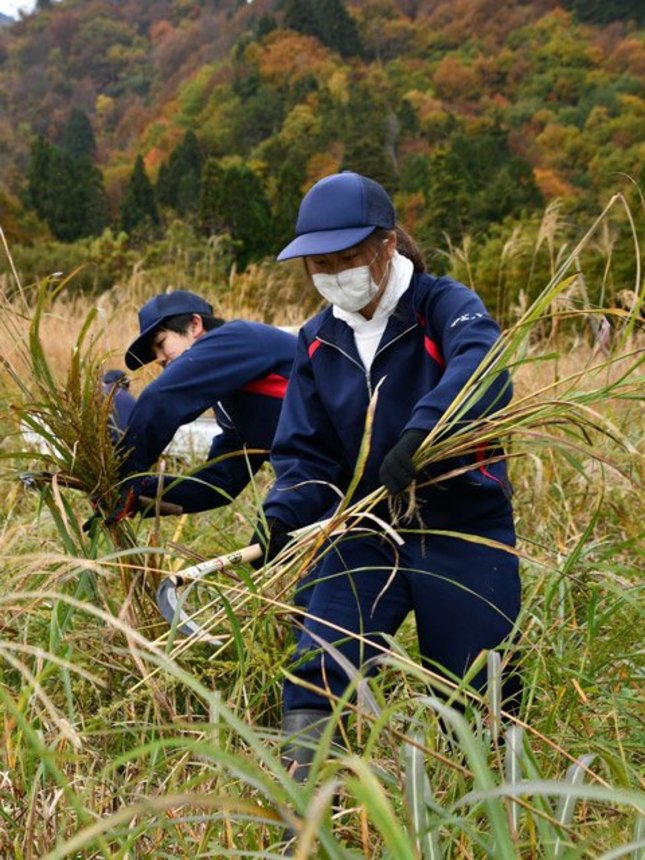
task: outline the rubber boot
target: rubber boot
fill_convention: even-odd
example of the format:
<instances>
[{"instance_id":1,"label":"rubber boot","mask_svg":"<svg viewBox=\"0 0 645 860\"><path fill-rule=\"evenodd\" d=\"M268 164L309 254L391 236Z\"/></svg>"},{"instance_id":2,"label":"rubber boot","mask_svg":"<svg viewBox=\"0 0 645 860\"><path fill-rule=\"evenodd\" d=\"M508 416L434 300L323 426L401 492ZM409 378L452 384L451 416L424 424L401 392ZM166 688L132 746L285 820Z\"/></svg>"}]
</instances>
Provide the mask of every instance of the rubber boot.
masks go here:
<instances>
[{"instance_id":1,"label":"rubber boot","mask_svg":"<svg viewBox=\"0 0 645 860\"><path fill-rule=\"evenodd\" d=\"M284 712L282 727L285 738L285 744L282 751L281 762L295 781L299 783L305 783L309 776L311 765L316 754L318 743L328 724L330 717L330 712L308 709L297 709ZM287 843L282 856L293 856L295 844L295 832L286 828L283 834L283 841Z\"/></svg>"}]
</instances>

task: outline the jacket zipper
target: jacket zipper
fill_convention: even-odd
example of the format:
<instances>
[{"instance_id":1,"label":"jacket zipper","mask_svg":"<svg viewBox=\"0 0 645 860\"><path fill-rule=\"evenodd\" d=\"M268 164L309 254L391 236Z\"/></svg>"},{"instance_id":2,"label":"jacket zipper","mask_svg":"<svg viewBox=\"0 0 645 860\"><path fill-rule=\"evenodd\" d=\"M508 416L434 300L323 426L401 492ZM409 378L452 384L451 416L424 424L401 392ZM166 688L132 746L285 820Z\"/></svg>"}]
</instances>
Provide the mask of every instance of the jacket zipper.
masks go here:
<instances>
[{"instance_id":1,"label":"jacket zipper","mask_svg":"<svg viewBox=\"0 0 645 860\"><path fill-rule=\"evenodd\" d=\"M369 371L370 377L368 381L368 387L371 392L371 370L377 357L383 352L389 348L389 347L411 331L418 327L416 323L405 330L399 333L396 337L391 340L381 348L376 351L372 364Z\"/></svg>"},{"instance_id":2,"label":"jacket zipper","mask_svg":"<svg viewBox=\"0 0 645 860\"><path fill-rule=\"evenodd\" d=\"M321 339L323 338L318 337L319 342L329 346L341 353L344 357L361 369L364 375L370 400L372 396L372 388L369 373L361 362L357 361L337 345L332 342Z\"/></svg>"},{"instance_id":3,"label":"jacket zipper","mask_svg":"<svg viewBox=\"0 0 645 860\"><path fill-rule=\"evenodd\" d=\"M417 328L417 324L415 323L391 340L383 347L376 352L370 369L366 369L362 363L357 361L336 344L318 337L319 342L329 346L335 349L339 352L352 363L359 367L363 371L370 401L372 396L371 368L376 358L390 346L411 331Z\"/></svg>"}]
</instances>

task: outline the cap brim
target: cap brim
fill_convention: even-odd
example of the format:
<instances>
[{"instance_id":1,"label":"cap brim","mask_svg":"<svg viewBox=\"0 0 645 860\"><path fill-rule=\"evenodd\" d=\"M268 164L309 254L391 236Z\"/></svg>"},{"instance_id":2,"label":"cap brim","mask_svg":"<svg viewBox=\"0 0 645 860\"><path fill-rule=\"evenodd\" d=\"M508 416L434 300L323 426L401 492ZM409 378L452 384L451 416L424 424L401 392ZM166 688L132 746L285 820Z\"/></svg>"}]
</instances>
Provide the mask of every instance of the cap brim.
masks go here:
<instances>
[{"instance_id":1,"label":"cap brim","mask_svg":"<svg viewBox=\"0 0 645 860\"><path fill-rule=\"evenodd\" d=\"M135 370L144 365L154 360L154 355L147 342L148 336L158 323L156 322L140 334L132 343L128 348L125 355L125 363L128 369Z\"/></svg>"},{"instance_id":2,"label":"cap brim","mask_svg":"<svg viewBox=\"0 0 645 860\"><path fill-rule=\"evenodd\" d=\"M286 246L277 256L277 261L282 261L293 258L323 254L333 253L344 250L359 243L369 236L375 230L377 226L365 226L367 227L338 229L308 233L299 236Z\"/></svg>"}]
</instances>

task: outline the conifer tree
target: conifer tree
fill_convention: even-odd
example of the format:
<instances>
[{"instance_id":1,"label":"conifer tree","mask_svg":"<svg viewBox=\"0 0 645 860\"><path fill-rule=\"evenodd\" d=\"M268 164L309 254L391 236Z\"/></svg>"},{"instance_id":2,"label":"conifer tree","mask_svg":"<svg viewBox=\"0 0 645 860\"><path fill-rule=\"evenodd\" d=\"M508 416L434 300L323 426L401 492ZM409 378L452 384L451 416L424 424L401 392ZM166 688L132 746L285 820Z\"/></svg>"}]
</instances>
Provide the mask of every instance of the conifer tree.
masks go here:
<instances>
[{"instance_id":1,"label":"conifer tree","mask_svg":"<svg viewBox=\"0 0 645 860\"><path fill-rule=\"evenodd\" d=\"M147 175L143 158L139 153L136 160L134 168L129 181L121 207L121 225L123 230L129 234L139 229L159 225L160 221L153 188Z\"/></svg>"},{"instance_id":2,"label":"conifer tree","mask_svg":"<svg viewBox=\"0 0 645 860\"><path fill-rule=\"evenodd\" d=\"M292 239L302 195L301 189L306 182L306 158L302 155L293 154L284 161L278 172L276 185L277 192L273 207L273 230L275 247L280 247L285 245Z\"/></svg>"},{"instance_id":3,"label":"conifer tree","mask_svg":"<svg viewBox=\"0 0 645 860\"><path fill-rule=\"evenodd\" d=\"M347 10L343 0L287 0L284 7L284 27L313 36L332 50L336 51L344 57L357 56L363 52L356 23Z\"/></svg>"},{"instance_id":4,"label":"conifer tree","mask_svg":"<svg viewBox=\"0 0 645 860\"><path fill-rule=\"evenodd\" d=\"M237 164L222 168L214 158L206 162L202 179L202 192L200 202L200 218L203 228L212 234L225 233L229 234L237 246L235 255L240 268L244 268L251 260L259 259L269 253L272 247L271 213L269 203L259 178L253 170L244 164Z\"/></svg>"},{"instance_id":5,"label":"conifer tree","mask_svg":"<svg viewBox=\"0 0 645 860\"><path fill-rule=\"evenodd\" d=\"M277 28L277 23L275 18L273 15L265 13L260 16L255 29L256 38L260 40Z\"/></svg>"},{"instance_id":6,"label":"conifer tree","mask_svg":"<svg viewBox=\"0 0 645 860\"><path fill-rule=\"evenodd\" d=\"M108 207L101 173L88 158L78 158L40 137L32 144L28 181L27 196L29 203L48 225L54 236L63 241L72 242L81 237L100 233L108 223Z\"/></svg>"},{"instance_id":7,"label":"conifer tree","mask_svg":"<svg viewBox=\"0 0 645 860\"><path fill-rule=\"evenodd\" d=\"M316 6L319 22L319 27L323 34L322 42L345 57L358 56L362 53L362 47L356 23L347 10L343 0L318 0Z\"/></svg>"},{"instance_id":8,"label":"conifer tree","mask_svg":"<svg viewBox=\"0 0 645 860\"><path fill-rule=\"evenodd\" d=\"M319 21L316 9L315 0L286 0L284 7L284 27L302 33L314 36L322 41L322 34L319 27Z\"/></svg>"},{"instance_id":9,"label":"conifer tree","mask_svg":"<svg viewBox=\"0 0 645 860\"><path fill-rule=\"evenodd\" d=\"M645 23L645 5L642 0L564 0L563 5L572 11L579 20L600 26L604 26L614 21L633 21L641 28Z\"/></svg>"},{"instance_id":10,"label":"conifer tree","mask_svg":"<svg viewBox=\"0 0 645 860\"><path fill-rule=\"evenodd\" d=\"M342 169L351 170L369 176L384 185L390 191L394 190L396 177L392 155L388 148L389 124L389 109L383 101L374 96L366 86L354 88L345 116L345 129L343 135L345 150Z\"/></svg>"},{"instance_id":11,"label":"conifer tree","mask_svg":"<svg viewBox=\"0 0 645 860\"><path fill-rule=\"evenodd\" d=\"M542 208L543 198L535 182L530 165L510 151L506 133L499 127L477 135L454 134L448 146L438 149L430 158L428 186L424 189L425 202L423 239L436 247L445 243L445 233L454 241L459 241L465 233L473 234L486 232L491 224L509 215L518 215L522 212Z\"/></svg>"},{"instance_id":12,"label":"conifer tree","mask_svg":"<svg viewBox=\"0 0 645 860\"><path fill-rule=\"evenodd\" d=\"M199 198L202 164L203 159L200 144L193 131L187 131L182 141L172 152L168 161L161 165L156 186L157 198L160 204L171 207L181 214L197 211Z\"/></svg>"},{"instance_id":13,"label":"conifer tree","mask_svg":"<svg viewBox=\"0 0 645 860\"><path fill-rule=\"evenodd\" d=\"M41 219L47 221L51 206L50 196L52 191L50 182L51 174L51 165L53 154L53 146L42 136L38 136L32 144L28 174L27 199L29 204Z\"/></svg>"},{"instance_id":14,"label":"conifer tree","mask_svg":"<svg viewBox=\"0 0 645 860\"><path fill-rule=\"evenodd\" d=\"M220 193L222 170L217 159L210 157L204 164L201 177L199 204L199 222L203 231L208 235L216 233L219 221L220 201Z\"/></svg>"},{"instance_id":15,"label":"conifer tree","mask_svg":"<svg viewBox=\"0 0 645 860\"><path fill-rule=\"evenodd\" d=\"M85 157L94 161L96 154L96 141L90 121L86 113L78 108L73 108L63 133L62 142L62 148L72 156L77 157Z\"/></svg>"}]
</instances>

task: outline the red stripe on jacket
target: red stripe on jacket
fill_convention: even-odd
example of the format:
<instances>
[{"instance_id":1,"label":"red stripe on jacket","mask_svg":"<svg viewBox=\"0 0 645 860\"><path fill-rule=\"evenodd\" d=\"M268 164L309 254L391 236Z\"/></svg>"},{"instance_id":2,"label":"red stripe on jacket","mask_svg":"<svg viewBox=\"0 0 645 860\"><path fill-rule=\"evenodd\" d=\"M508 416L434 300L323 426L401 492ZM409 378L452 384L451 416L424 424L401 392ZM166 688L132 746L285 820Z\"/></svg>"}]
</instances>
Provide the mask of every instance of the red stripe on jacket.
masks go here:
<instances>
[{"instance_id":1,"label":"red stripe on jacket","mask_svg":"<svg viewBox=\"0 0 645 860\"><path fill-rule=\"evenodd\" d=\"M308 354L310 359L318 348L321 346L321 341L316 338L311 343L308 348Z\"/></svg>"},{"instance_id":2,"label":"red stripe on jacket","mask_svg":"<svg viewBox=\"0 0 645 860\"><path fill-rule=\"evenodd\" d=\"M426 350L431 357L439 364L442 369L445 368L445 361L436 343L433 341L426 335L424 338L424 345Z\"/></svg>"},{"instance_id":3,"label":"red stripe on jacket","mask_svg":"<svg viewBox=\"0 0 645 860\"><path fill-rule=\"evenodd\" d=\"M487 455L487 447L485 443L480 444L482 445L477 446L475 454L476 462L480 464L479 469L483 475L496 482L503 487L504 485L502 481L491 473L484 462Z\"/></svg>"},{"instance_id":4,"label":"red stripe on jacket","mask_svg":"<svg viewBox=\"0 0 645 860\"><path fill-rule=\"evenodd\" d=\"M267 396L284 399L287 390L288 380L284 377L274 373L270 373L266 377L256 380L251 381L242 387L243 391L250 393L262 394Z\"/></svg>"}]
</instances>

